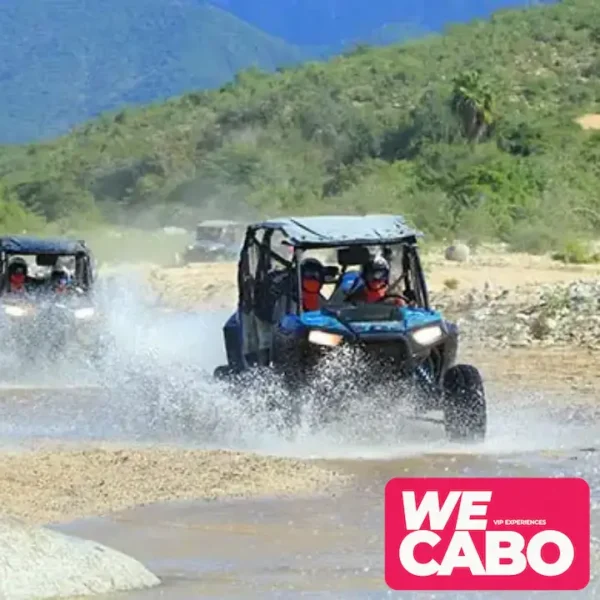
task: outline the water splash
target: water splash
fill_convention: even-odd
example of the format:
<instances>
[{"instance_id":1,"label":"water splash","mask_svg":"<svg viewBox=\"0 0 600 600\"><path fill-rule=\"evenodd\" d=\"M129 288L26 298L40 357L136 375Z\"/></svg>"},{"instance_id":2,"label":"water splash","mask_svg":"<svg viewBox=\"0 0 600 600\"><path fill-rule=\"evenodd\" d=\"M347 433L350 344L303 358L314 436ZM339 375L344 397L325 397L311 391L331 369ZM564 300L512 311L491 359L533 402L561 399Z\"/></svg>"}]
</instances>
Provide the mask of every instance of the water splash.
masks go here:
<instances>
[{"instance_id":1,"label":"water splash","mask_svg":"<svg viewBox=\"0 0 600 600\"><path fill-rule=\"evenodd\" d=\"M373 387L368 397L359 393L351 383L361 376L361 366L351 355L334 357L322 363L311 388L304 392L302 407L292 428L284 411L268 409L270 405L285 405L289 401L278 377L268 373L254 374L242 394L234 394L211 376L214 368L224 362L222 327L228 315L225 311L175 312L166 310L143 278L127 273L105 285L101 298L106 314L106 329L114 341L110 351L94 366L66 362L36 379L34 372L20 377L10 392L5 389L3 394L18 401L18 410L13 402L5 402L0 408L0 431L10 438L25 436L126 440L147 443L165 442L200 447L222 447L288 456L334 458L388 458L437 453L464 454L507 454L545 450L566 450L595 442L597 431L586 420L569 418L570 398L563 399L561 408L549 409L548 395L488 388L490 433L484 443L473 445L451 444L444 439L443 426L408 420L410 393L401 387L385 385ZM323 424L324 401L341 396L345 405L342 417ZM82 384L98 387L84 392ZM34 389L43 383L47 389Z\"/></svg>"}]
</instances>

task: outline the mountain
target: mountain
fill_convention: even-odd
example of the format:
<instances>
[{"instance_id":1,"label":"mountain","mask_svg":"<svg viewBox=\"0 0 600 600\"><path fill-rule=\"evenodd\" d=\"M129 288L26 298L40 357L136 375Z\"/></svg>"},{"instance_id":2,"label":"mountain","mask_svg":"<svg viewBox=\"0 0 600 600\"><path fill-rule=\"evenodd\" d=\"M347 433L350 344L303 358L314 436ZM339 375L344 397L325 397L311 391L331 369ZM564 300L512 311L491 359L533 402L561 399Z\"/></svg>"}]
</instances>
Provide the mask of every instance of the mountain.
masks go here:
<instances>
[{"instance_id":1,"label":"mountain","mask_svg":"<svg viewBox=\"0 0 600 600\"><path fill-rule=\"evenodd\" d=\"M347 45L370 40L376 30L386 26L403 26L419 31L439 32L449 23L462 23L478 18L487 18L496 10L553 3L553 0L281 0L272 3L262 0L211 0L217 5L266 32L281 38L295 45L311 47L325 47L332 51L336 51Z\"/></svg>"},{"instance_id":2,"label":"mountain","mask_svg":"<svg viewBox=\"0 0 600 600\"><path fill-rule=\"evenodd\" d=\"M596 0L566 0L554 6L503 12L488 20L453 27L445 34L381 48L361 47L325 62L314 62L268 74L251 69L220 89L190 92L162 103L110 113L77 127L67 136L45 143L0 149L0 225L16 230L34 213L53 223L100 222L158 225L188 225L200 218L243 218L247 215L398 212L433 237L501 238L517 247L556 249L556 236L600 234L600 132L582 130L575 120L588 113L600 113L600 3Z\"/></svg>"},{"instance_id":3,"label":"mountain","mask_svg":"<svg viewBox=\"0 0 600 600\"><path fill-rule=\"evenodd\" d=\"M0 142L11 143L47 138L64 133L74 124L122 105L155 102L188 90L216 88L233 79L240 69L255 66L267 71L308 59L328 57L358 44L384 45L437 31L450 21L461 22L488 14L498 8L526 4L528 0L418 0L412 2L391 0L222 0L3 0L0 15L0 80L3 100L0 113Z\"/></svg>"},{"instance_id":4,"label":"mountain","mask_svg":"<svg viewBox=\"0 0 600 600\"><path fill-rule=\"evenodd\" d=\"M0 141L16 142L62 134L73 125L119 105L153 102L193 89L215 88L232 79L239 70L254 65L266 70L295 63L306 57L304 52L283 41L268 35L218 7L192 0L3 0L0 12L0 82L1 89Z\"/></svg>"}]
</instances>

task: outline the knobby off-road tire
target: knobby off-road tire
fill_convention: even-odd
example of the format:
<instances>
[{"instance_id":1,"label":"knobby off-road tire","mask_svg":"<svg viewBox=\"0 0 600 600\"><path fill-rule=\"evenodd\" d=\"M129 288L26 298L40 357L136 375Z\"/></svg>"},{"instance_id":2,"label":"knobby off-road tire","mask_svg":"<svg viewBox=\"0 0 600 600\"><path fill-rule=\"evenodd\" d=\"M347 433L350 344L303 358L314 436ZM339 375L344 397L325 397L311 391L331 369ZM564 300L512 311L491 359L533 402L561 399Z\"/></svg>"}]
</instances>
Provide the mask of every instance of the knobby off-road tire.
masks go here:
<instances>
[{"instance_id":1,"label":"knobby off-road tire","mask_svg":"<svg viewBox=\"0 0 600 600\"><path fill-rule=\"evenodd\" d=\"M214 369L213 376L216 380L225 382L229 382L233 379L236 374L235 370L228 365L220 365Z\"/></svg>"},{"instance_id":2,"label":"knobby off-road tire","mask_svg":"<svg viewBox=\"0 0 600 600\"><path fill-rule=\"evenodd\" d=\"M301 413L303 406L301 396L308 383L308 375L302 350L297 339L291 335L287 335L276 328L274 332L271 353L273 371L280 380L282 387L281 403L275 408L281 412L284 423L288 428L293 429L299 426L301 421Z\"/></svg>"},{"instance_id":3,"label":"knobby off-road tire","mask_svg":"<svg viewBox=\"0 0 600 600\"><path fill-rule=\"evenodd\" d=\"M271 353L271 359L274 370L278 375L282 377L286 387L291 392L297 392L305 385L307 376L302 354L297 339L292 336L283 333L276 329L274 332Z\"/></svg>"},{"instance_id":4,"label":"knobby off-road tire","mask_svg":"<svg viewBox=\"0 0 600 600\"><path fill-rule=\"evenodd\" d=\"M487 430L487 407L483 382L480 372L474 367L470 365L459 364L452 367L445 373L443 383L443 403L445 432L448 438L453 441L468 441L475 442L484 440Z\"/></svg>"},{"instance_id":5,"label":"knobby off-road tire","mask_svg":"<svg viewBox=\"0 0 600 600\"><path fill-rule=\"evenodd\" d=\"M276 331L273 342L273 364L275 372L281 377L286 393L289 412L287 419L289 423L299 425L306 417L309 421L304 421L311 431L316 432L325 426L339 420L342 415L346 414L348 407L347 403L346 386L353 387L347 380L347 373L339 371L340 382L330 377L325 389L320 389L314 378L320 359L319 354L306 353L295 337ZM307 407L309 414L301 415Z\"/></svg>"}]
</instances>

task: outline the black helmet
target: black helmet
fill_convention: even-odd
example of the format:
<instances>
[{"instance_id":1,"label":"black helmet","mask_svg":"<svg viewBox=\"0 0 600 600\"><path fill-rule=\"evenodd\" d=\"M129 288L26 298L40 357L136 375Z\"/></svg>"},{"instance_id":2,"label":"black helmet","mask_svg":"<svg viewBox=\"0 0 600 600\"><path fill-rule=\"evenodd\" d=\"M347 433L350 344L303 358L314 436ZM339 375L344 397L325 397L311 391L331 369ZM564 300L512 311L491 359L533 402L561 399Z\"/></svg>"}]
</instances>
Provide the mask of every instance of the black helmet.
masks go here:
<instances>
[{"instance_id":1,"label":"black helmet","mask_svg":"<svg viewBox=\"0 0 600 600\"><path fill-rule=\"evenodd\" d=\"M52 269L51 276L54 279L58 279L62 277L68 277L69 273L65 266L56 266Z\"/></svg>"},{"instance_id":2,"label":"black helmet","mask_svg":"<svg viewBox=\"0 0 600 600\"><path fill-rule=\"evenodd\" d=\"M61 284L61 285L65 284L69 281L70 277L69 271L65 267L61 266L55 266L52 271L50 276L50 280L52 284Z\"/></svg>"},{"instance_id":3,"label":"black helmet","mask_svg":"<svg viewBox=\"0 0 600 600\"><path fill-rule=\"evenodd\" d=\"M388 262L382 255L377 255L362 266L362 275L366 282L374 280L385 281L389 281L390 267Z\"/></svg>"},{"instance_id":4,"label":"black helmet","mask_svg":"<svg viewBox=\"0 0 600 600\"><path fill-rule=\"evenodd\" d=\"M9 262L7 269L10 276L11 275L18 273L22 274L27 275L28 271L28 267L27 263L24 258L18 256L13 258Z\"/></svg>"},{"instance_id":5,"label":"black helmet","mask_svg":"<svg viewBox=\"0 0 600 600\"><path fill-rule=\"evenodd\" d=\"M322 281L323 277L323 272L324 268L321 262L314 258L306 258L301 262L300 269L302 278L315 279Z\"/></svg>"}]
</instances>

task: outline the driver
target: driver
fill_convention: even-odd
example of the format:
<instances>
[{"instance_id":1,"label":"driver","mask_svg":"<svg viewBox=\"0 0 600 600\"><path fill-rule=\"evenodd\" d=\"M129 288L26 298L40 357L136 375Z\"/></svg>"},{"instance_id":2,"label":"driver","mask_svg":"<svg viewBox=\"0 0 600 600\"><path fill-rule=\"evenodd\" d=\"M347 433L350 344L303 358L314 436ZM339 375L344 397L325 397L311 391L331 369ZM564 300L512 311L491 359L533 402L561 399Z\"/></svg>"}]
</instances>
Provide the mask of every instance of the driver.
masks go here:
<instances>
[{"instance_id":1,"label":"driver","mask_svg":"<svg viewBox=\"0 0 600 600\"><path fill-rule=\"evenodd\" d=\"M12 293L24 293L26 290L26 283L28 272L28 267L26 261L20 257L16 257L10 261L7 269L9 290L8 291Z\"/></svg>"},{"instance_id":2,"label":"driver","mask_svg":"<svg viewBox=\"0 0 600 600\"><path fill-rule=\"evenodd\" d=\"M357 292L355 296L356 300L360 302L372 303L385 301L402 306L406 305L406 301L399 297L395 296L388 297L389 289L390 267L388 261L382 256L376 256L363 265L361 269L361 279L364 284Z\"/></svg>"},{"instance_id":3,"label":"driver","mask_svg":"<svg viewBox=\"0 0 600 600\"><path fill-rule=\"evenodd\" d=\"M304 311L315 311L321 309L321 296L320 294L323 284L324 267L320 261L314 258L307 258L300 264L300 270L302 286L302 302Z\"/></svg>"}]
</instances>

